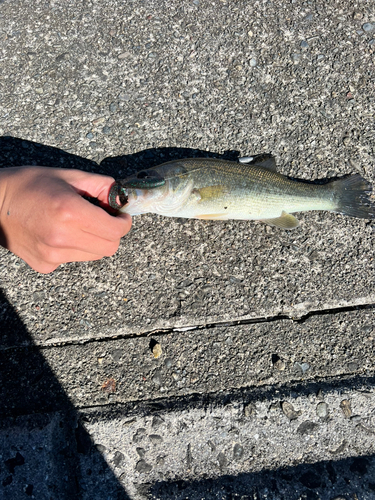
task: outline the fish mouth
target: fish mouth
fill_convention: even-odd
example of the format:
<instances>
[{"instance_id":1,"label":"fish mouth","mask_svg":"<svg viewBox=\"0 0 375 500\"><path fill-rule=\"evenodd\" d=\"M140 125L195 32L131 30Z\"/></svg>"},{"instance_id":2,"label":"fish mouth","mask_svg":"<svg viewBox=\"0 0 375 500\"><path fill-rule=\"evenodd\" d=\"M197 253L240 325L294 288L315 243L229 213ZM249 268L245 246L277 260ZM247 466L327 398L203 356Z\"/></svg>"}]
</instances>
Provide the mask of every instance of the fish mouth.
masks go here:
<instances>
[{"instance_id":1,"label":"fish mouth","mask_svg":"<svg viewBox=\"0 0 375 500\"><path fill-rule=\"evenodd\" d=\"M113 209L118 210L122 208L128 203L129 193L130 190L141 190L158 188L164 185L166 181L157 171L151 170L147 170L136 173L136 175L127 179L121 179L116 181L112 186L109 193L109 204Z\"/></svg>"}]
</instances>

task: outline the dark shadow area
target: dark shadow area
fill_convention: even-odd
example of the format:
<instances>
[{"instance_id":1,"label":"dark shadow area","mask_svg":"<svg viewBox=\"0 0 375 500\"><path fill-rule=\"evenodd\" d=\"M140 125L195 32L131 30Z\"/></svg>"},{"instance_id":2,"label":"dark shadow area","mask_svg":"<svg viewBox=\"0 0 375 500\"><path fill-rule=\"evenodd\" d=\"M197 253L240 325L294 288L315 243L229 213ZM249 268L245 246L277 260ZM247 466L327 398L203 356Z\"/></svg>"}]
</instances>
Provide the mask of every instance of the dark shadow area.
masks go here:
<instances>
[{"instance_id":1,"label":"dark shadow area","mask_svg":"<svg viewBox=\"0 0 375 500\"><path fill-rule=\"evenodd\" d=\"M197 149L168 147L147 149L133 154L126 154L115 157L109 157L102 160L100 165L94 161L80 157L57 148L10 136L1 136L0 141L0 168L28 165L35 165L59 168L74 168L90 172L105 174L118 178L147 168L151 168L162 163L176 159L196 157L225 159L234 161L238 159L239 153L235 151L227 151L222 154L214 153Z\"/></svg>"},{"instance_id":2,"label":"dark shadow area","mask_svg":"<svg viewBox=\"0 0 375 500\"><path fill-rule=\"evenodd\" d=\"M0 497L6 499L25 498L25 478L27 478L27 491L36 498L81 499L83 495L87 498L106 498L126 500L128 496L108 465L81 424L76 411L40 352L32 343L31 338L19 317L0 290L0 456ZM51 448L50 463L43 463L40 458L44 448ZM27 351L9 347L12 341L18 344L29 344ZM48 481L41 484L35 476L37 471L49 477ZM45 433L47 442L38 442L39 446L32 446L37 436ZM85 476L90 476L90 481L86 480Z\"/></svg>"},{"instance_id":3,"label":"dark shadow area","mask_svg":"<svg viewBox=\"0 0 375 500\"><path fill-rule=\"evenodd\" d=\"M335 461L324 461L314 464L306 464L269 471L269 470L235 476L225 475L225 471L219 479L207 479L195 481L158 482L148 488L148 492L154 499L183 500L213 499L228 500L258 500L262 499L283 500L346 500L358 498L363 500L375 498L375 461L374 456L364 456Z\"/></svg>"},{"instance_id":4,"label":"dark shadow area","mask_svg":"<svg viewBox=\"0 0 375 500\"><path fill-rule=\"evenodd\" d=\"M82 158L76 155L71 154L57 148L14 137L6 136L0 137L0 168L31 165L36 166L36 165L57 168L61 167L68 168L76 168L81 170L94 172L98 170L98 165L94 161Z\"/></svg>"},{"instance_id":5,"label":"dark shadow area","mask_svg":"<svg viewBox=\"0 0 375 500\"><path fill-rule=\"evenodd\" d=\"M114 404L98 411L94 410L90 411L90 421L108 420L126 415L130 417L138 415L146 416L161 415L171 412L178 412L198 409L209 411L214 408L240 404L248 405L261 401L273 401L277 399L282 403L285 398L295 398L320 393L323 398L325 394L333 391L345 394L347 390L362 392L366 392L366 387L375 387L375 375L369 376L355 376L339 379L330 379L323 381L310 381L281 386L273 386L233 389L227 392L195 394L165 398L149 401L135 401L123 404Z\"/></svg>"}]
</instances>

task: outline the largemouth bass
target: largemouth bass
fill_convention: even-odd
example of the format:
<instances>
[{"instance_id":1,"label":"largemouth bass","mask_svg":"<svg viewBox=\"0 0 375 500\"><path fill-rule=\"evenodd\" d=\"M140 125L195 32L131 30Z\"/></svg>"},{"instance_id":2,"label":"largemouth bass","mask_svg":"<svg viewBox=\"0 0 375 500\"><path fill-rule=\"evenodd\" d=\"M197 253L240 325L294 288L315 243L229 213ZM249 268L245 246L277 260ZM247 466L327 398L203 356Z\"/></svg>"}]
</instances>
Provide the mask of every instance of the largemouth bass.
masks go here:
<instances>
[{"instance_id":1,"label":"largemouth bass","mask_svg":"<svg viewBox=\"0 0 375 500\"><path fill-rule=\"evenodd\" d=\"M111 207L131 215L154 213L170 217L216 220L238 219L243 220L259 220L268 224L288 229L296 228L300 223L291 213L307 211L326 210L360 218L373 219L375 215L375 207L369 198L371 187L367 181L357 174L322 184L316 184L300 180L293 180L277 172L274 157L270 155L259 155L254 157L244 158L242 163L217 159L198 158L175 160L160 165L154 168L142 171L131 177L117 181L111 188L109 199Z\"/></svg>"}]
</instances>

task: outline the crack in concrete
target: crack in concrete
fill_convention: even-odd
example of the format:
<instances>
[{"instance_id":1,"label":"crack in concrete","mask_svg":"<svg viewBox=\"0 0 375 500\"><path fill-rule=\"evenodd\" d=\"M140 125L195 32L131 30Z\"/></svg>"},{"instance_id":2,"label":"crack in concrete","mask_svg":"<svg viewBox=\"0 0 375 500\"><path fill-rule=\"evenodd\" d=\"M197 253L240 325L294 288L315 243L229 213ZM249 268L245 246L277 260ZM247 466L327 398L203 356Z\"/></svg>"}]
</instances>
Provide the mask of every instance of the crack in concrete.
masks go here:
<instances>
[{"instance_id":1,"label":"crack in concrete","mask_svg":"<svg viewBox=\"0 0 375 500\"><path fill-rule=\"evenodd\" d=\"M279 314L268 316L212 322L201 324L189 325L178 327L160 328L137 334L126 333L114 335L105 335L100 337L96 337L81 339L74 339L61 341L49 342L45 344L24 343L18 346L8 346L0 348L0 352L5 351L13 351L26 348L37 348L41 350L52 348L74 345L84 345L92 343L97 343L115 340L154 337L171 334L177 332L182 332L198 330L209 330L214 328L231 327L254 324L269 323L280 321L290 321L302 324L310 318L316 316L329 316L349 312L364 310L375 309L375 303L352 305L325 309L311 310L300 316L294 318L286 314Z\"/></svg>"}]
</instances>

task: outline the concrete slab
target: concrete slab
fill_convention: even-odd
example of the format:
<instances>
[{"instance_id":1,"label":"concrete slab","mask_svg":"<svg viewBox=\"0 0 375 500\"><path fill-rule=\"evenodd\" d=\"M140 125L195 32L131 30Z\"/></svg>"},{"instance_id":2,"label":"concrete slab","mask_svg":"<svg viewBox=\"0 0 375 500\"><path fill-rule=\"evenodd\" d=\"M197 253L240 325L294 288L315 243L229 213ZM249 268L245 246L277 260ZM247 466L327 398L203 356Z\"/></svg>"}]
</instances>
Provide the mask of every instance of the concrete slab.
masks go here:
<instances>
[{"instance_id":1,"label":"concrete slab","mask_svg":"<svg viewBox=\"0 0 375 500\"><path fill-rule=\"evenodd\" d=\"M116 257L95 263L67 265L48 276L38 275L21 264L14 257L3 255L2 262L3 290L37 344L108 337L233 320L258 319L282 315L298 318L312 311L356 306L375 303L373 244L373 229L370 223L345 220L333 216L309 215L309 230L288 233L247 223L211 223L190 221L182 225L177 223L147 216L135 221L131 234L126 237Z\"/></svg>"},{"instance_id":2,"label":"concrete slab","mask_svg":"<svg viewBox=\"0 0 375 500\"><path fill-rule=\"evenodd\" d=\"M105 341L91 341L84 344L62 345L58 347L6 349L0 352L1 370L4 379L2 412L23 413L32 407L46 411L63 408L67 396L75 408L148 400L192 394L205 394L251 387L275 386L302 381L318 381L326 378L359 377L370 381L374 375L374 309L330 315L315 315L300 323L287 320L248 325L218 327L184 332L175 332L152 337L147 336ZM43 398L47 390L49 397Z\"/></svg>"}]
</instances>

